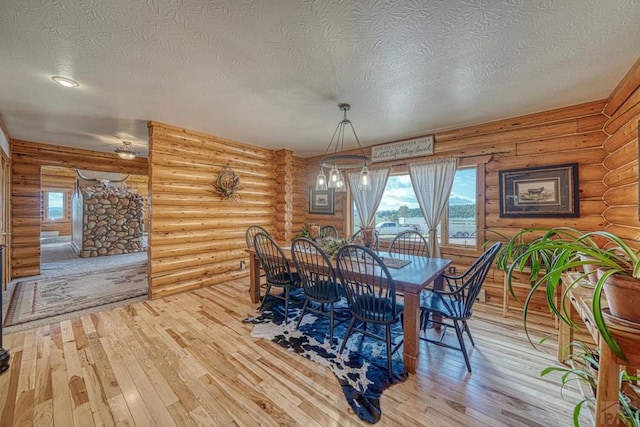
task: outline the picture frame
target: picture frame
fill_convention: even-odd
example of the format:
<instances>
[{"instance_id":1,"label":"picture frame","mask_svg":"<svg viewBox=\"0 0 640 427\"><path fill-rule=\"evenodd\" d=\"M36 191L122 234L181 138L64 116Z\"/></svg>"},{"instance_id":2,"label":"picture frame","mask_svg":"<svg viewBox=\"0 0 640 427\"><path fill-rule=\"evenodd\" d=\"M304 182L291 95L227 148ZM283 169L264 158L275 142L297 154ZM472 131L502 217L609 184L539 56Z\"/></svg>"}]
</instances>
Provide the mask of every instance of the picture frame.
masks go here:
<instances>
[{"instance_id":1,"label":"picture frame","mask_svg":"<svg viewBox=\"0 0 640 427\"><path fill-rule=\"evenodd\" d=\"M499 171L500 217L511 217L518 218L531 217L579 217L578 178L578 163L573 163L539 167L507 170Z\"/></svg>"},{"instance_id":2,"label":"picture frame","mask_svg":"<svg viewBox=\"0 0 640 427\"><path fill-rule=\"evenodd\" d=\"M315 187L309 187L309 214L334 214L334 202L335 198L334 189L322 190L316 190Z\"/></svg>"}]
</instances>

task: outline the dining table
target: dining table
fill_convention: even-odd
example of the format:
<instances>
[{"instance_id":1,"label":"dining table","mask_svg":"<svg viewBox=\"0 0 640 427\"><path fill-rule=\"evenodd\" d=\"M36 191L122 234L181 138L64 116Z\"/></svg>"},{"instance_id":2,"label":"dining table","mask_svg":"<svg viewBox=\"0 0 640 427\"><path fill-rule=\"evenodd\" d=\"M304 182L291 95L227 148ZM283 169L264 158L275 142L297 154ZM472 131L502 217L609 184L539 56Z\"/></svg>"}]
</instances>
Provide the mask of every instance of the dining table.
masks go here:
<instances>
[{"instance_id":1,"label":"dining table","mask_svg":"<svg viewBox=\"0 0 640 427\"><path fill-rule=\"evenodd\" d=\"M403 359L405 367L410 374L416 373L419 358L420 346L420 293L425 289L443 289L443 279L442 274L453 261L446 259L407 255L378 251L377 255L383 258L399 258L408 262L398 268L390 267L394 263L385 263L394 281L396 291L403 294L404 305L403 320ZM250 256L250 283L249 288L250 298L253 303L260 303L260 262L255 249L246 249ZM286 246L280 246L288 260L292 263L291 248Z\"/></svg>"}]
</instances>

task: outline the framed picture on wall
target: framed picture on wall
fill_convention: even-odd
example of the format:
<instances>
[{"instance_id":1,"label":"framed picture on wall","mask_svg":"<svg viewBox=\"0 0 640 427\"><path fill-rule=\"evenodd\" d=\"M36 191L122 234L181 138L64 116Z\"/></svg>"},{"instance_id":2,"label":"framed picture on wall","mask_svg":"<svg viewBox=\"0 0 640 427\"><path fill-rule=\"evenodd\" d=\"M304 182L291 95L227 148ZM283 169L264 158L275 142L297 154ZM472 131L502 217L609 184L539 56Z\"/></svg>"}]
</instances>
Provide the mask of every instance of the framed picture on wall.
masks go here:
<instances>
[{"instance_id":1,"label":"framed picture on wall","mask_svg":"<svg viewBox=\"0 0 640 427\"><path fill-rule=\"evenodd\" d=\"M500 217L579 217L578 190L578 163L572 163L540 167L499 171L500 209Z\"/></svg>"},{"instance_id":2,"label":"framed picture on wall","mask_svg":"<svg viewBox=\"0 0 640 427\"><path fill-rule=\"evenodd\" d=\"M315 187L309 187L309 213L314 214L334 214L334 189L322 190L316 190Z\"/></svg>"}]
</instances>

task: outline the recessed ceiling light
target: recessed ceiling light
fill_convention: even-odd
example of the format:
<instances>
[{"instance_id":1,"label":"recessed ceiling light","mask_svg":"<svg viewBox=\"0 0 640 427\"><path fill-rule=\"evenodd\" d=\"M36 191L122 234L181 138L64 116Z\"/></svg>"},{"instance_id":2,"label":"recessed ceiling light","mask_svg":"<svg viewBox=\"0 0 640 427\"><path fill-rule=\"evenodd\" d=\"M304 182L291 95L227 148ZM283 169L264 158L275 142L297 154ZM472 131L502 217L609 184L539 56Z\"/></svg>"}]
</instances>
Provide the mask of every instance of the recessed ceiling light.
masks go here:
<instances>
[{"instance_id":1,"label":"recessed ceiling light","mask_svg":"<svg viewBox=\"0 0 640 427\"><path fill-rule=\"evenodd\" d=\"M51 79L55 82L62 86L69 88L78 87L79 83L71 79L59 76L52 76Z\"/></svg>"}]
</instances>

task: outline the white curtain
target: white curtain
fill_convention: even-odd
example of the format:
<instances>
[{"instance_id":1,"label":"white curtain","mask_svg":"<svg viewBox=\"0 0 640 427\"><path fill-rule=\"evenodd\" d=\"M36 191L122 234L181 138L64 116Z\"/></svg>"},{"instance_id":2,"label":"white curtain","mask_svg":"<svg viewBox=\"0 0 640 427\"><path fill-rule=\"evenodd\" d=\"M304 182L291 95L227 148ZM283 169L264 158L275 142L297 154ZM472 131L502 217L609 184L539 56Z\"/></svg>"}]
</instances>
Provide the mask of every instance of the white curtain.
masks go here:
<instances>
[{"instance_id":1,"label":"white curtain","mask_svg":"<svg viewBox=\"0 0 640 427\"><path fill-rule=\"evenodd\" d=\"M425 219L428 230L428 236L429 252L432 257L440 257L440 249L437 237L437 227L448 204L449 197L457 168L457 158L446 158L425 162L409 164L409 172L412 184L421 212Z\"/></svg>"},{"instance_id":2,"label":"white curtain","mask_svg":"<svg viewBox=\"0 0 640 427\"><path fill-rule=\"evenodd\" d=\"M387 181L389 169L375 169L369 171L369 178L371 182L371 190L358 190L358 186L360 178L360 172L348 173L349 185L351 193L357 208L361 223L363 227L374 227L375 215L381 200Z\"/></svg>"}]
</instances>

